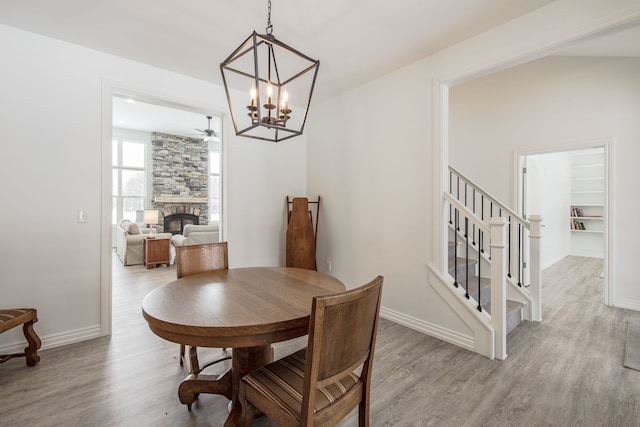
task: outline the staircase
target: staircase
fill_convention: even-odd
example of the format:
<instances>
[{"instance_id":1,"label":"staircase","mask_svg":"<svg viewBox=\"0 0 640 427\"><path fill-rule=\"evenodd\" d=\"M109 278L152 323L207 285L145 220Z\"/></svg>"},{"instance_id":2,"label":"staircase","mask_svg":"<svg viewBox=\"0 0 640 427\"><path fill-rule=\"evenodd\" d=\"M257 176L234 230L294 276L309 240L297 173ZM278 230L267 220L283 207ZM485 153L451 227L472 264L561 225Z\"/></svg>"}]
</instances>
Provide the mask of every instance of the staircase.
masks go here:
<instances>
[{"instance_id":1,"label":"staircase","mask_svg":"<svg viewBox=\"0 0 640 427\"><path fill-rule=\"evenodd\" d=\"M507 357L506 348L507 335L524 320L541 321L541 305L540 235L541 217L532 215L527 219L522 217L456 170L449 167L449 189L443 193L444 206L448 214L444 225L449 247L442 247L448 254L441 278L443 288L438 290L449 305L471 329L474 350L489 357L503 360Z\"/></svg>"},{"instance_id":2,"label":"staircase","mask_svg":"<svg viewBox=\"0 0 640 427\"><path fill-rule=\"evenodd\" d=\"M467 259L465 258L455 257L456 249L454 241L449 241L448 262L449 268L448 272L453 278L458 277L457 284L464 289L468 289L469 296L478 303L480 307L491 315L491 282L490 278L477 276L477 268L478 260L474 258ZM508 334L523 321L523 309L526 305L522 302L506 299L506 332ZM467 278L467 271L470 273ZM475 255L477 259L477 252Z\"/></svg>"}]
</instances>

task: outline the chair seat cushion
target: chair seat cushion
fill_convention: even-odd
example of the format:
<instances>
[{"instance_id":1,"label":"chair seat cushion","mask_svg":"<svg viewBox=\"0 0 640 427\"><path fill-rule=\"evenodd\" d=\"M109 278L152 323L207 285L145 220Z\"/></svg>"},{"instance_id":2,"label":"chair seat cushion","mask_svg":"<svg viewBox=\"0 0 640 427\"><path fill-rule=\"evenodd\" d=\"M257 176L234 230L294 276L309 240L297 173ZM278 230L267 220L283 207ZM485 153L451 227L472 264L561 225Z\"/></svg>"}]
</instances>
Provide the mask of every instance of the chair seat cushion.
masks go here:
<instances>
[{"instance_id":1,"label":"chair seat cushion","mask_svg":"<svg viewBox=\"0 0 640 427\"><path fill-rule=\"evenodd\" d=\"M247 386L270 399L293 417L299 418L301 407L306 355L306 348L277 361L276 361L246 375L243 379ZM353 373L321 389L316 393L315 412L319 411L345 394L361 380Z\"/></svg>"}]
</instances>

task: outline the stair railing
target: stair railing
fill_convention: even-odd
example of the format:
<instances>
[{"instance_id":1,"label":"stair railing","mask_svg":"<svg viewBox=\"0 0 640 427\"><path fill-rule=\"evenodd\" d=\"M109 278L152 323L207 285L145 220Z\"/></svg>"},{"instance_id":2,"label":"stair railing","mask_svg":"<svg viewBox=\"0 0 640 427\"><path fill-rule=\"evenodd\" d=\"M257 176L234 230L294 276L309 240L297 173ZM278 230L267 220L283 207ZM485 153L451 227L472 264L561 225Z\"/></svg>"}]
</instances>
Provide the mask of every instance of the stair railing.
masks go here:
<instances>
[{"instance_id":1,"label":"stair railing","mask_svg":"<svg viewBox=\"0 0 640 427\"><path fill-rule=\"evenodd\" d=\"M506 356L506 334L507 330L506 311L506 264L505 257L507 244L505 227L507 219L499 217L492 218L488 225L477 217L471 210L449 193L445 193L444 197L449 206L451 214L451 219L448 226L453 234L453 265L454 287L461 289L460 279L465 280L462 289L467 300L475 300L476 309L488 316L490 325L494 332L493 339L493 354L499 359L504 360ZM482 265L484 256L491 260L490 277L491 287L490 294L491 314L482 308ZM473 251L478 258L476 266L477 270L473 276L478 283L472 283L472 277L470 273L469 255ZM465 258L461 264L464 266L465 277L459 277L459 255L457 250L460 245ZM471 297L470 286L477 286L477 292ZM480 252L480 248L484 249L484 254Z\"/></svg>"},{"instance_id":2,"label":"stair railing","mask_svg":"<svg viewBox=\"0 0 640 427\"><path fill-rule=\"evenodd\" d=\"M456 222L454 229L459 233L460 213L463 206L465 211L464 220L465 224L471 221L471 248L477 251L479 264L483 258L490 259L489 247L490 243L486 238L489 234L487 230L491 218L505 218L506 245L505 250L506 280L512 284L527 290L532 302L529 315L530 320L541 321L541 297L540 238L541 216L531 215L529 219L525 219L496 198L492 196L454 168L449 166L449 191L446 199L449 205L449 226ZM484 224L485 228L481 228L478 223Z\"/></svg>"},{"instance_id":3,"label":"stair railing","mask_svg":"<svg viewBox=\"0 0 640 427\"><path fill-rule=\"evenodd\" d=\"M477 290L476 307L478 311L482 311L481 300L481 288L482 264L479 258L476 266L478 270L474 275L477 279L477 284L471 283L471 276L469 266L469 256L475 246L480 246L480 242L485 241L484 236L490 236L490 229L488 225L479 220L472 211L462 204L459 203L457 199L449 194L445 193L445 200L449 202L450 214L449 224L453 233L453 247L454 253L453 260L454 264L453 273L454 281L453 285L457 288L461 286L461 281L465 282L462 290L466 291L464 295L467 299L471 299L470 286L477 286ZM464 277L460 277L458 261L460 257L458 249L462 244L465 259L464 266Z\"/></svg>"}]
</instances>

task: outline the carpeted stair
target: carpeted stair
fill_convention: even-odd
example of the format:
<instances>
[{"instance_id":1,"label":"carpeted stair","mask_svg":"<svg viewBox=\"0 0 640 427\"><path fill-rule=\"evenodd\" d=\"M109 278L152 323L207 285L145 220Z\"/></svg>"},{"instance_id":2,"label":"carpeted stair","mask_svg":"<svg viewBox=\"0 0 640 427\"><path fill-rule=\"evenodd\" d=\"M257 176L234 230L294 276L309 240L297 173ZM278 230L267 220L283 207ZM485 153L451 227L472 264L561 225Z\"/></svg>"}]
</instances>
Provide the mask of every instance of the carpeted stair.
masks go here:
<instances>
[{"instance_id":1,"label":"carpeted stair","mask_svg":"<svg viewBox=\"0 0 640 427\"><path fill-rule=\"evenodd\" d=\"M491 312L490 300L491 294L491 282L489 278L480 277L480 295L478 299L478 278L476 275L476 265L478 260L469 258L468 264L465 258L458 257L457 264L455 260L455 243L450 240L448 258L449 274L456 279L456 269L457 271L457 283L464 289L466 289L467 273L467 267L469 270L469 285L468 292L471 297L480 302L481 307L490 314ZM511 332L522 320L522 312L523 304L515 301L507 300L506 304L507 314L507 333Z\"/></svg>"}]
</instances>

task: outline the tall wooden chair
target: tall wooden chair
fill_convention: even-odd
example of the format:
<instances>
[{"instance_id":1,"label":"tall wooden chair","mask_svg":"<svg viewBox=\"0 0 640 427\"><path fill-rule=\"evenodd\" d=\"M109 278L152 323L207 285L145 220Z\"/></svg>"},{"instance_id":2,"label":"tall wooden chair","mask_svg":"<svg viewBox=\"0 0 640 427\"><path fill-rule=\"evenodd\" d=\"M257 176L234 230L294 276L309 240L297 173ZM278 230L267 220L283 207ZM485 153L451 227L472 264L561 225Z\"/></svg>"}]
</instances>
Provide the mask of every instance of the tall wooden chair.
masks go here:
<instances>
[{"instance_id":1,"label":"tall wooden chair","mask_svg":"<svg viewBox=\"0 0 640 427\"><path fill-rule=\"evenodd\" d=\"M227 242L217 242L208 244L181 246L176 246L176 257L177 279L209 271L228 269L228 246ZM189 373L196 374L206 367L231 358L228 356L221 358L200 367L197 356L197 347L189 347ZM184 365L186 359L185 354L185 345L180 344L180 364Z\"/></svg>"},{"instance_id":2,"label":"tall wooden chair","mask_svg":"<svg viewBox=\"0 0 640 427\"><path fill-rule=\"evenodd\" d=\"M36 308L23 308L21 309L0 309L0 333L4 332L20 325L23 325L23 332L28 344L23 353L16 353L12 354L0 355L0 364L14 357L25 357L27 366L35 366L40 360L37 350L41 347L41 341L39 337L33 329L33 324L38 321Z\"/></svg>"},{"instance_id":3,"label":"tall wooden chair","mask_svg":"<svg viewBox=\"0 0 640 427\"><path fill-rule=\"evenodd\" d=\"M369 425L370 382L379 315L383 278L379 276L368 284L342 293L314 298L311 313L307 348L265 366L243 377L240 387L239 396L243 409L242 426L251 426L257 408L281 426L325 426L334 425L348 414L354 407L359 406L359 423L360 427ZM361 374L357 374L358 367L362 367Z\"/></svg>"}]
</instances>

